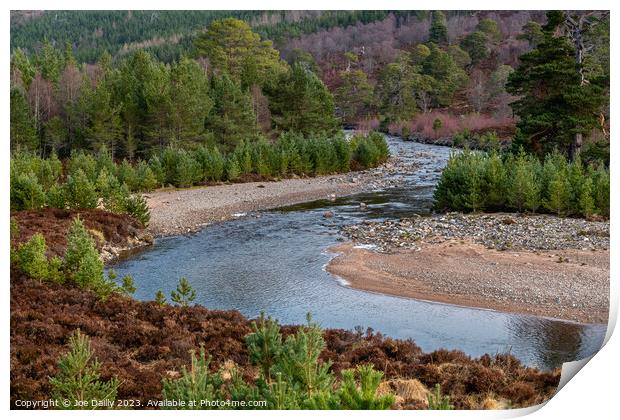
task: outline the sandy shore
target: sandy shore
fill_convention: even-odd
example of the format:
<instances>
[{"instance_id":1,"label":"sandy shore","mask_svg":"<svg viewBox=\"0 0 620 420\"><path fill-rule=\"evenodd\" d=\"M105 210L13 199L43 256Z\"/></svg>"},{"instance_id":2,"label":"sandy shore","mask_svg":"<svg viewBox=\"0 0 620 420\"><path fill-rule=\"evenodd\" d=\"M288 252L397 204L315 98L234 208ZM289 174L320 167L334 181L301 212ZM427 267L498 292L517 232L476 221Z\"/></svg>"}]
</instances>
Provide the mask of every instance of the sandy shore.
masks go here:
<instances>
[{"instance_id":1,"label":"sandy shore","mask_svg":"<svg viewBox=\"0 0 620 420\"><path fill-rule=\"evenodd\" d=\"M352 287L385 294L502 311L532 314L587 323L606 323L608 318L609 296L609 250L511 251L498 251L469 241L454 240L438 243L421 243L419 250L399 250L392 253L382 253L355 247L351 242L335 246L329 250L340 254L327 265L327 271L348 281Z\"/></svg>"},{"instance_id":2,"label":"sandy shore","mask_svg":"<svg viewBox=\"0 0 620 420\"><path fill-rule=\"evenodd\" d=\"M197 231L209 224L232 219L242 213L263 210L310 201L353 194L372 189L384 187L399 181L389 177L390 173L404 169L398 158L394 157L381 167L362 171L336 175L310 178L299 178L268 182L253 182L181 189L160 190L146 195L151 214L151 218L148 231L155 236L166 236Z\"/></svg>"}]
</instances>

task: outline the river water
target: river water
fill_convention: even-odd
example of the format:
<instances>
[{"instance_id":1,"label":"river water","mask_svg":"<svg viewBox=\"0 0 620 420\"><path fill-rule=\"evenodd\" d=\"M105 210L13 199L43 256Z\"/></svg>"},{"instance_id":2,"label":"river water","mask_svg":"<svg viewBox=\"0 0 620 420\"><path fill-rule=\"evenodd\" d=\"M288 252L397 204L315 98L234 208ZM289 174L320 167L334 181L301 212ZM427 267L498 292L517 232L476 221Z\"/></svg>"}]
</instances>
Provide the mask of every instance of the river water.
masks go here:
<instances>
[{"instance_id":1,"label":"river water","mask_svg":"<svg viewBox=\"0 0 620 420\"><path fill-rule=\"evenodd\" d=\"M389 296L352 289L342 280L326 272L324 268L332 256L325 249L343 239L339 234L339 226L366 220L380 220L429 213L434 186L451 150L444 147L414 143L388 137L391 152L408 161L413 160L420 166L414 174L392 174L399 186L329 201L325 200L242 216L235 220L210 226L196 234L158 239L154 246L143 252L112 266L120 276L131 272L138 288L135 298L151 301L159 288L167 294L176 287L180 277L186 277L198 293L196 302L212 309L236 309L251 319L263 311L285 324L303 324L308 311L323 327L352 329L358 326L367 327L396 338L412 338L425 352L440 348L459 349L472 356L510 352L528 365L545 369L558 367L564 362L588 357L599 349L606 331L606 325L588 325L532 316L455 306ZM336 215L332 218L324 218L323 213L329 210ZM361 202L368 204L365 208L359 207Z\"/></svg>"}]
</instances>

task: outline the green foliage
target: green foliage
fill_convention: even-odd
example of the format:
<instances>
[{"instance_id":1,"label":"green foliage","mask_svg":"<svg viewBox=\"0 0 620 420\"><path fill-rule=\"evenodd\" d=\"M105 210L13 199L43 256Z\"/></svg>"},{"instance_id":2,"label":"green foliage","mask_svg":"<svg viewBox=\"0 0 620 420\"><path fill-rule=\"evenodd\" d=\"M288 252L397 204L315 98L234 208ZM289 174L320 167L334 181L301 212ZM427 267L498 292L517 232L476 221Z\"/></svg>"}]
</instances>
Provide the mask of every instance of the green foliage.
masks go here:
<instances>
[{"instance_id":1,"label":"green foliage","mask_svg":"<svg viewBox=\"0 0 620 420\"><path fill-rule=\"evenodd\" d=\"M75 218L70 226L64 258L65 264L65 274L76 283L78 287L93 291L102 299L106 299L111 294L119 289L111 279L105 279L103 262L100 257L93 239L79 218Z\"/></svg>"},{"instance_id":2,"label":"green foliage","mask_svg":"<svg viewBox=\"0 0 620 420\"><path fill-rule=\"evenodd\" d=\"M31 116L29 107L26 99L23 93L18 88L12 88L10 92L10 140L11 150L26 150L35 151L39 145L37 134L34 122Z\"/></svg>"},{"instance_id":3,"label":"green foliage","mask_svg":"<svg viewBox=\"0 0 620 420\"><path fill-rule=\"evenodd\" d=\"M436 384L434 390L428 396L428 409L433 410L453 410L454 406L450 404L450 400L448 396L442 396L441 392L441 388L440 384Z\"/></svg>"},{"instance_id":4,"label":"green foliage","mask_svg":"<svg viewBox=\"0 0 620 420\"><path fill-rule=\"evenodd\" d=\"M53 256L49 261L48 266L48 273L47 280L56 283L60 283L58 284L64 283L65 279L65 274L63 270L63 260L57 256Z\"/></svg>"},{"instance_id":5,"label":"green foliage","mask_svg":"<svg viewBox=\"0 0 620 420\"><path fill-rule=\"evenodd\" d=\"M350 141L350 146L352 153L352 158L360 168L367 168L376 166L386 160L389 155L389 150L384 138L380 133L373 132L366 136L355 135Z\"/></svg>"},{"instance_id":6,"label":"green foliage","mask_svg":"<svg viewBox=\"0 0 620 420\"><path fill-rule=\"evenodd\" d=\"M280 328L277 322L270 317L265 318L264 313L261 312L260 316L257 321L253 321L251 325L253 333L247 336L245 340L250 357L250 363L260 366L262 374L269 384L272 380L272 368L280 356L282 351L282 337L280 333Z\"/></svg>"},{"instance_id":7,"label":"green foliage","mask_svg":"<svg viewBox=\"0 0 620 420\"><path fill-rule=\"evenodd\" d=\"M242 89L238 83L226 73L211 77L211 94L214 104L206 120L206 128L223 148L227 151L233 150L240 141L255 138L258 132L256 115L252 103L252 99L248 92Z\"/></svg>"},{"instance_id":8,"label":"green foliage","mask_svg":"<svg viewBox=\"0 0 620 420\"><path fill-rule=\"evenodd\" d=\"M148 227L150 219L150 211L146 200L141 194L137 193L138 194L132 194L127 196L124 201L124 212L135 218L142 223L143 227Z\"/></svg>"},{"instance_id":9,"label":"green foliage","mask_svg":"<svg viewBox=\"0 0 620 420\"><path fill-rule=\"evenodd\" d=\"M339 113L342 119L345 123L354 123L368 111L370 105L372 104L374 91L373 87L369 82L366 74L361 70L350 70L342 72L340 76L342 83L340 87L334 92L335 101L339 109Z\"/></svg>"},{"instance_id":10,"label":"green foliage","mask_svg":"<svg viewBox=\"0 0 620 420\"><path fill-rule=\"evenodd\" d=\"M263 85L272 77L283 71L285 67L279 56L278 51L273 48L271 41L261 41L260 36L252 31L247 23L238 19L229 18L212 22L205 32L201 33L194 41L194 47L197 55L208 57L210 63L218 72L227 73L238 83L245 87L256 85Z\"/></svg>"},{"instance_id":11,"label":"green foliage","mask_svg":"<svg viewBox=\"0 0 620 420\"><path fill-rule=\"evenodd\" d=\"M98 204L98 196L95 185L94 183L90 181L85 172L80 168L71 175L69 175L64 186L64 194L68 207L74 209L96 208Z\"/></svg>"},{"instance_id":12,"label":"green foliage","mask_svg":"<svg viewBox=\"0 0 620 420\"><path fill-rule=\"evenodd\" d=\"M589 216L594 214L609 215L609 173L602 165L597 168L584 168L579 160L569 163L564 156L556 152L547 155L543 163L533 156L522 151L516 156L509 153L502 158L495 150L490 153L466 151L452 155L442 174L434 194L435 209L442 210L475 211L482 210L546 211L560 215Z\"/></svg>"},{"instance_id":13,"label":"green foliage","mask_svg":"<svg viewBox=\"0 0 620 420\"><path fill-rule=\"evenodd\" d=\"M337 121L334 116L335 109L333 97L322 81L314 74L300 64L294 64L287 73L282 74L278 80L267 86L265 90L270 102L270 108L274 128L280 132L291 131L303 134L307 136L319 132L334 133L337 129Z\"/></svg>"},{"instance_id":14,"label":"green foliage","mask_svg":"<svg viewBox=\"0 0 620 420\"><path fill-rule=\"evenodd\" d=\"M61 357L58 362L58 375L49 379L52 397L57 403L59 409L94 409L101 407L96 402L109 401L115 405L117 390L120 383L115 378L108 381L102 381L100 376L101 364L93 355L90 339L78 329L69 339L70 351Z\"/></svg>"},{"instance_id":15,"label":"green foliage","mask_svg":"<svg viewBox=\"0 0 620 420\"><path fill-rule=\"evenodd\" d=\"M544 26L542 39L535 48L520 57L520 64L510 76L506 87L508 92L520 98L511 104L514 112L519 116L518 131L514 141L515 147L522 146L529 152L536 153L541 157L555 148L568 152L573 159L578 151L577 137L581 135L586 135L594 128L600 126L599 117L607 100L606 90L609 80L605 78L593 78L586 83L581 81L580 67L575 60L575 47L566 35L558 35L557 28L565 18L561 12L549 11L548 16L548 23Z\"/></svg>"},{"instance_id":16,"label":"green foliage","mask_svg":"<svg viewBox=\"0 0 620 420\"><path fill-rule=\"evenodd\" d=\"M522 149L514 160L509 160L508 165L508 176L510 180L508 188L508 201L511 206L520 212L527 209L535 212L540 203L539 192L539 187L534 175L537 173L536 166L538 162L535 158L528 158Z\"/></svg>"},{"instance_id":17,"label":"green foliage","mask_svg":"<svg viewBox=\"0 0 620 420\"><path fill-rule=\"evenodd\" d=\"M177 286L176 290L171 292L171 300L175 303L181 306L186 307L194 301L196 297L196 292L185 277L182 277L179 282Z\"/></svg>"},{"instance_id":18,"label":"green foliage","mask_svg":"<svg viewBox=\"0 0 620 420\"><path fill-rule=\"evenodd\" d=\"M46 204L48 207L55 208L63 209L67 207L67 202L65 196L65 191L62 187L57 185L53 185L47 192L46 197Z\"/></svg>"},{"instance_id":19,"label":"green foliage","mask_svg":"<svg viewBox=\"0 0 620 420\"><path fill-rule=\"evenodd\" d=\"M448 44L448 31L446 23L446 19L445 14L441 11L433 11L432 14L431 24L429 34L429 41L438 44Z\"/></svg>"},{"instance_id":20,"label":"green foliage","mask_svg":"<svg viewBox=\"0 0 620 420\"><path fill-rule=\"evenodd\" d=\"M377 392L383 373L378 371L375 371L372 364L366 365L358 365L355 370L351 369L342 371L342 382L338 394L340 402L339 409L362 410L380 410L389 409L395 400L394 395L388 394L381 396L377 396ZM355 380L359 379L359 386Z\"/></svg>"},{"instance_id":21,"label":"green foliage","mask_svg":"<svg viewBox=\"0 0 620 420\"><path fill-rule=\"evenodd\" d=\"M467 83L467 75L448 53L439 48L439 45L429 44L430 54L423 62L421 68L421 74L430 77L432 89L430 92L433 104L436 106L445 106L450 104L455 93Z\"/></svg>"},{"instance_id":22,"label":"green foliage","mask_svg":"<svg viewBox=\"0 0 620 420\"><path fill-rule=\"evenodd\" d=\"M121 288L122 292L128 295L131 295L135 293L137 289L133 278L129 273L122 278L121 283Z\"/></svg>"},{"instance_id":23,"label":"green foliage","mask_svg":"<svg viewBox=\"0 0 620 420\"><path fill-rule=\"evenodd\" d=\"M16 174L12 166L11 170L10 189L10 196L11 210L26 210L37 209L43 207L45 203L46 197L42 187L39 183L36 177L32 172Z\"/></svg>"},{"instance_id":24,"label":"green foliage","mask_svg":"<svg viewBox=\"0 0 620 420\"><path fill-rule=\"evenodd\" d=\"M48 279L49 273L49 267L47 258L45 254L47 249L45 239L42 234L36 233L25 243L20 246L17 252L17 257L20 269L30 278L41 281Z\"/></svg>"},{"instance_id":25,"label":"green foliage","mask_svg":"<svg viewBox=\"0 0 620 420\"><path fill-rule=\"evenodd\" d=\"M377 396L377 390L383 373L374 371L372 365L359 366L354 370L344 371L342 380L339 386L335 386L335 379L330 370L330 362L322 362L319 357L325 346L321 329L313 321L308 313L308 324L283 341L277 322L262 315L252 324L253 332L245 338L251 363L260 367L260 376L254 388L246 384L239 378L233 379L231 393L239 398L267 400L268 409L387 409L394 403L394 395Z\"/></svg>"},{"instance_id":26,"label":"green foliage","mask_svg":"<svg viewBox=\"0 0 620 420\"><path fill-rule=\"evenodd\" d=\"M468 53L472 64L477 64L489 56L490 52L488 35L481 31L475 31L464 37L460 44L461 48Z\"/></svg>"},{"instance_id":27,"label":"green foliage","mask_svg":"<svg viewBox=\"0 0 620 420\"><path fill-rule=\"evenodd\" d=\"M166 303L166 299L165 295L162 290L158 290L155 295L155 302L161 306L165 305Z\"/></svg>"},{"instance_id":28,"label":"green foliage","mask_svg":"<svg viewBox=\"0 0 620 420\"><path fill-rule=\"evenodd\" d=\"M176 409L205 409L211 407L208 405L201 405L200 401L219 401L224 399L221 389L223 381L220 375L209 371L209 365L212 357L207 358L203 347L201 347L199 357L196 357L195 351L191 351L191 366L189 372L184 365L182 372L182 376L177 379L164 379L162 382L162 393L165 400L180 402L184 403L182 406L169 408Z\"/></svg>"}]
</instances>

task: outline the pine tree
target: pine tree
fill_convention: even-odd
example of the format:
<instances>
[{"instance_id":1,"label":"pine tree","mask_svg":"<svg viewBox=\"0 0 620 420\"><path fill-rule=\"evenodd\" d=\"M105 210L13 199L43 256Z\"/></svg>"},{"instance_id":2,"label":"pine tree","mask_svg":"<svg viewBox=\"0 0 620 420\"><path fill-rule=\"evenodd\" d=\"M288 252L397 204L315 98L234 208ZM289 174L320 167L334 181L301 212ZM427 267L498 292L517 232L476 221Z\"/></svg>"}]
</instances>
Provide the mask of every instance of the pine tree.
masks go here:
<instances>
[{"instance_id":1,"label":"pine tree","mask_svg":"<svg viewBox=\"0 0 620 420\"><path fill-rule=\"evenodd\" d=\"M593 79L588 83L582 83L580 72L581 66L575 63L575 48L566 36L557 34L557 29L564 19L564 15L556 10L547 13L548 22L543 28L543 38L535 48L520 57L520 66L510 75L506 91L520 98L511 104L514 112L519 116L518 129L514 142L515 147L523 146L528 151L542 156L556 148L568 152L572 158L576 157L575 139L588 133L593 128L599 125L600 112L607 99L604 90L604 80Z\"/></svg>"},{"instance_id":2,"label":"pine tree","mask_svg":"<svg viewBox=\"0 0 620 420\"><path fill-rule=\"evenodd\" d=\"M429 34L429 41L440 45L448 43L448 33L445 14L441 11L433 11L432 16Z\"/></svg>"},{"instance_id":3,"label":"pine tree","mask_svg":"<svg viewBox=\"0 0 620 420\"><path fill-rule=\"evenodd\" d=\"M98 204L98 196L95 185L90 181L82 169L78 169L76 173L68 177L64 187L66 200L69 207L73 209L77 209L96 208Z\"/></svg>"},{"instance_id":4,"label":"pine tree","mask_svg":"<svg viewBox=\"0 0 620 420\"><path fill-rule=\"evenodd\" d=\"M298 132L306 135L321 132L334 133L337 128L337 121L334 115L335 111L333 98L330 92L319 78L299 64L294 64L289 71L285 74L275 83L266 88L266 92L270 100L273 125L279 132L290 131Z\"/></svg>"},{"instance_id":5,"label":"pine tree","mask_svg":"<svg viewBox=\"0 0 620 420\"><path fill-rule=\"evenodd\" d=\"M217 142L227 151L233 150L238 143L243 140L249 140L255 138L258 132L258 129L251 99L248 93L243 91L240 86L236 83L227 75L225 74L219 76L213 76L211 81L212 85L211 92L214 104L206 121L206 127L213 135Z\"/></svg>"},{"instance_id":6,"label":"pine tree","mask_svg":"<svg viewBox=\"0 0 620 420\"><path fill-rule=\"evenodd\" d=\"M158 290L155 295L155 301L158 305L162 306L166 304L166 299L165 295L162 290Z\"/></svg>"},{"instance_id":7,"label":"pine tree","mask_svg":"<svg viewBox=\"0 0 620 420\"><path fill-rule=\"evenodd\" d=\"M206 357L204 348L201 347L199 357L196 357L195 351L191 351L191 366L189 372L184 365L182 371L182 376L177 379L162 379L162 393L165 400L176 401L186 403L180 407L169 407L176 409L207 409L211 406L201 404L202 401L208 402L217 401L224 399L221 389L223 381L219 374L210 372L209 365L211 361L211 357Z\"/></svg>"},{"instance_id":8,"label":"pine tree","mask_svg":"<svg viewBox=\"0 0 620 420\"><path fill-rule=\"evenodd\" d=\"M246 88L256 85L262 86L285 70L285 64L280 59L278 51L273 48L271 41L261 41L260 36L252 31L251 27L244 21L230 18L215 21L208 27L206 31L198 35L194 41L194 48L198 56L208 57L210 63L219 73L227 73L237 83Z\"/></svg>"},{"instance_id":9,"label":"pine tree","mask_svg":"<svg viewBox=\"0 0 620 420\"><path fill-rule=\"evenodd\" d=\"M182 276L176 289L176 290L171 292L171 300L175 303L181 306L185 307L195 300L196 296L196 292L191 286L186 278Z\"/></svg>"},{"instance_id":10,"label":"pine tree","mask_svg":"<svg viewBox=\"0 0 620 420\"><path fill-rule=\"evenodd\" d=\"M104 405L110 409L116 402L116 398L119 382L115 378L105 382L100 379L101 363L93 355L90 339L78 329L69 339L70 351L60 358L58 364L59 373L49 380L52 398L56 400L58 408L65 409L96 409L101 407L96 402L110 402L111 406Z\"/></svg>"},{"instance_id":11,"label":"pine tree","mask_svg":"<svg viewBox=\"0 0 620 420\"><path fill-rule=\"evenodd\" d=\"M262 375L268 383L272 383L272 370L274 365L281 355L282 349L282 337L280 333L280 328L277 322L270 317L266 318L262 311L259 318L251 323L253 333L245 337L245 340L248 350L251 363L260 367Z\"/></svg>"},{"instance_id":12,"label":"pine tree","mask_svg":"<svg viewBox=\"0 0 620 420\"><path fill-rule=\"evenodd\" d=\"M579 211L582 216L588 217L592 215L595 211L595 205L593 195L593 184L592 179L589 177L585 179L580 192L579 203Z\"/></svg>"},{"instance_id":13,"label":"pine tree","mask_svg":"<svg viewBox=\"0 0 620 420\"><path fill-rule=\"evenodd\" d=\"M46 200L46 196L41 185L38 181L36 176L31 172L25 173L16 173L11 170L10 185L10 204L11 210L24 210L37 209L44 206Z\"/></svg>"},{"instance_id":14,"label":"pine tree","mask_svg":"<svg viewBox=\"0 0 620 420\"><path fill-rule=\"evenodd\" d=\"M214 103L209 95L209 81L205 72L196 61L183 57L178 63L173 63L170 69L170 88L172 89L170 114L171 134L171 140L176 144L187 146L204 138L205 121Z\"/></svg>"},{"instance_id":15,"label":"pine tree","mask_svg":"<svg viewBox=\"0 0 620 420\"><path fill-rule=\"evenodd\" d=\"M361 70L352 70L343 72L342 71L340 76L342 83L335 92L334 97L342 119L346 123L356 123L359 118L363 116L365 112L371 104L373 99L373 87L369 82L366 74Z\"/></svg>"},{"instance_id":16,"label":"pine tree","mask_svg":"<svg viewBox=\"0 0 620 420\"><path fill-rule=\"evenodd\" d=\"M539 195L539 189L535 177L535 172L532 167L531 163L522 149L512 164L509 178L510 180L508 187L508 196L510 205L515 208L520 212L526 209L535 211L539 205L540 200Z\"/></svg>"},{"instance_id":17,"label":"pine tree","mask_svg":"<svg viewBox=\"0 0 620 420\"><path fill-rule=\"evenodd\" d=\"M37 150L39 144L33 119L30 113L30 109L23 94L17 88L12 88L10 92L10 138L11 150L29 150L33 151Z\"/></svg>"},{"instance_id":18,"label":"pine tree","mask_svg":"<svg viewBox=\"0 0 620 420\"><path fill-rule=\"evenodd\" d=\"M47 279L49 274L48 260L45 254L47 249L45 239L42 234L36 233L25 243L20 246L17 255L20 269L30 278L41 281Z\"/></svg>"},{"instance_id":19,"label":"pine tree","mask_svg":"<svg viewBox=\"0 0 620 420\"><path fill-rule=\"evenodd\" d=\"M342 382L338 391L339 405L338 409L361 410L382 410L389 409L395 401L395 397L391 394L387 394L380 396L377 395L377 390L380 384L383 373L374 369L371 363L366 365L359 365L354 369L347 369L342 372ZM359 386L355 380L359 378Z\"/></svg>"}]
</instances>

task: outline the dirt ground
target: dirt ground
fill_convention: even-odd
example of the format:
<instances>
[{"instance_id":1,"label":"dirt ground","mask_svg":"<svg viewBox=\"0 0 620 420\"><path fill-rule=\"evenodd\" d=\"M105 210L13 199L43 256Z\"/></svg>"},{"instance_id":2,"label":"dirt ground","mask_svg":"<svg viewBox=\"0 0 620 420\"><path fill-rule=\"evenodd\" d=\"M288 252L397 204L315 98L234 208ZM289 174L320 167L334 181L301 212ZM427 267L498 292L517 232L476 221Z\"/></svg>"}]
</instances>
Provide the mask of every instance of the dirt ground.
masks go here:
<instances>
[{"instance_id":1,"label":"dirt ground","mask_svg":"<svg viewBox=\"0 0 620 420\"><path fill-rule=\"evenodd\" d=\"M329 250L340 254L327 265L327 271L348 281L352 287L375 292L453 304L511 312L526 313L588 323L607 323L609 308L609 250L586 251L582 250L541 251L499 251L466 241L450 241L437 244L421 244L420 250L401 250L390 253L381 253L355 247L350 243L334 246Z\"/></svg>"},{"instance_id":2,"label":"dirt ground","mask_svg":"<svg viewBox=\"0 0 620 420\"><path fill-rule=\"evenodd\" d=\"M45 209L15 212L11 213L11 218L17 223L18 233L15 238L11 238L11 245L16 246L28 240L36 233L41 233L45 238L48 251L48 257L58 256L63 257L66 246L67 234L74 218L79 217L95 239L96 245L105 260L111 259L123 250L136 246L143 246L151 241L150 235L145 234L143 226L140 222L125 214L117 214L98 209L70 210L47 208Z\"/></svg>"}]
</instances>

